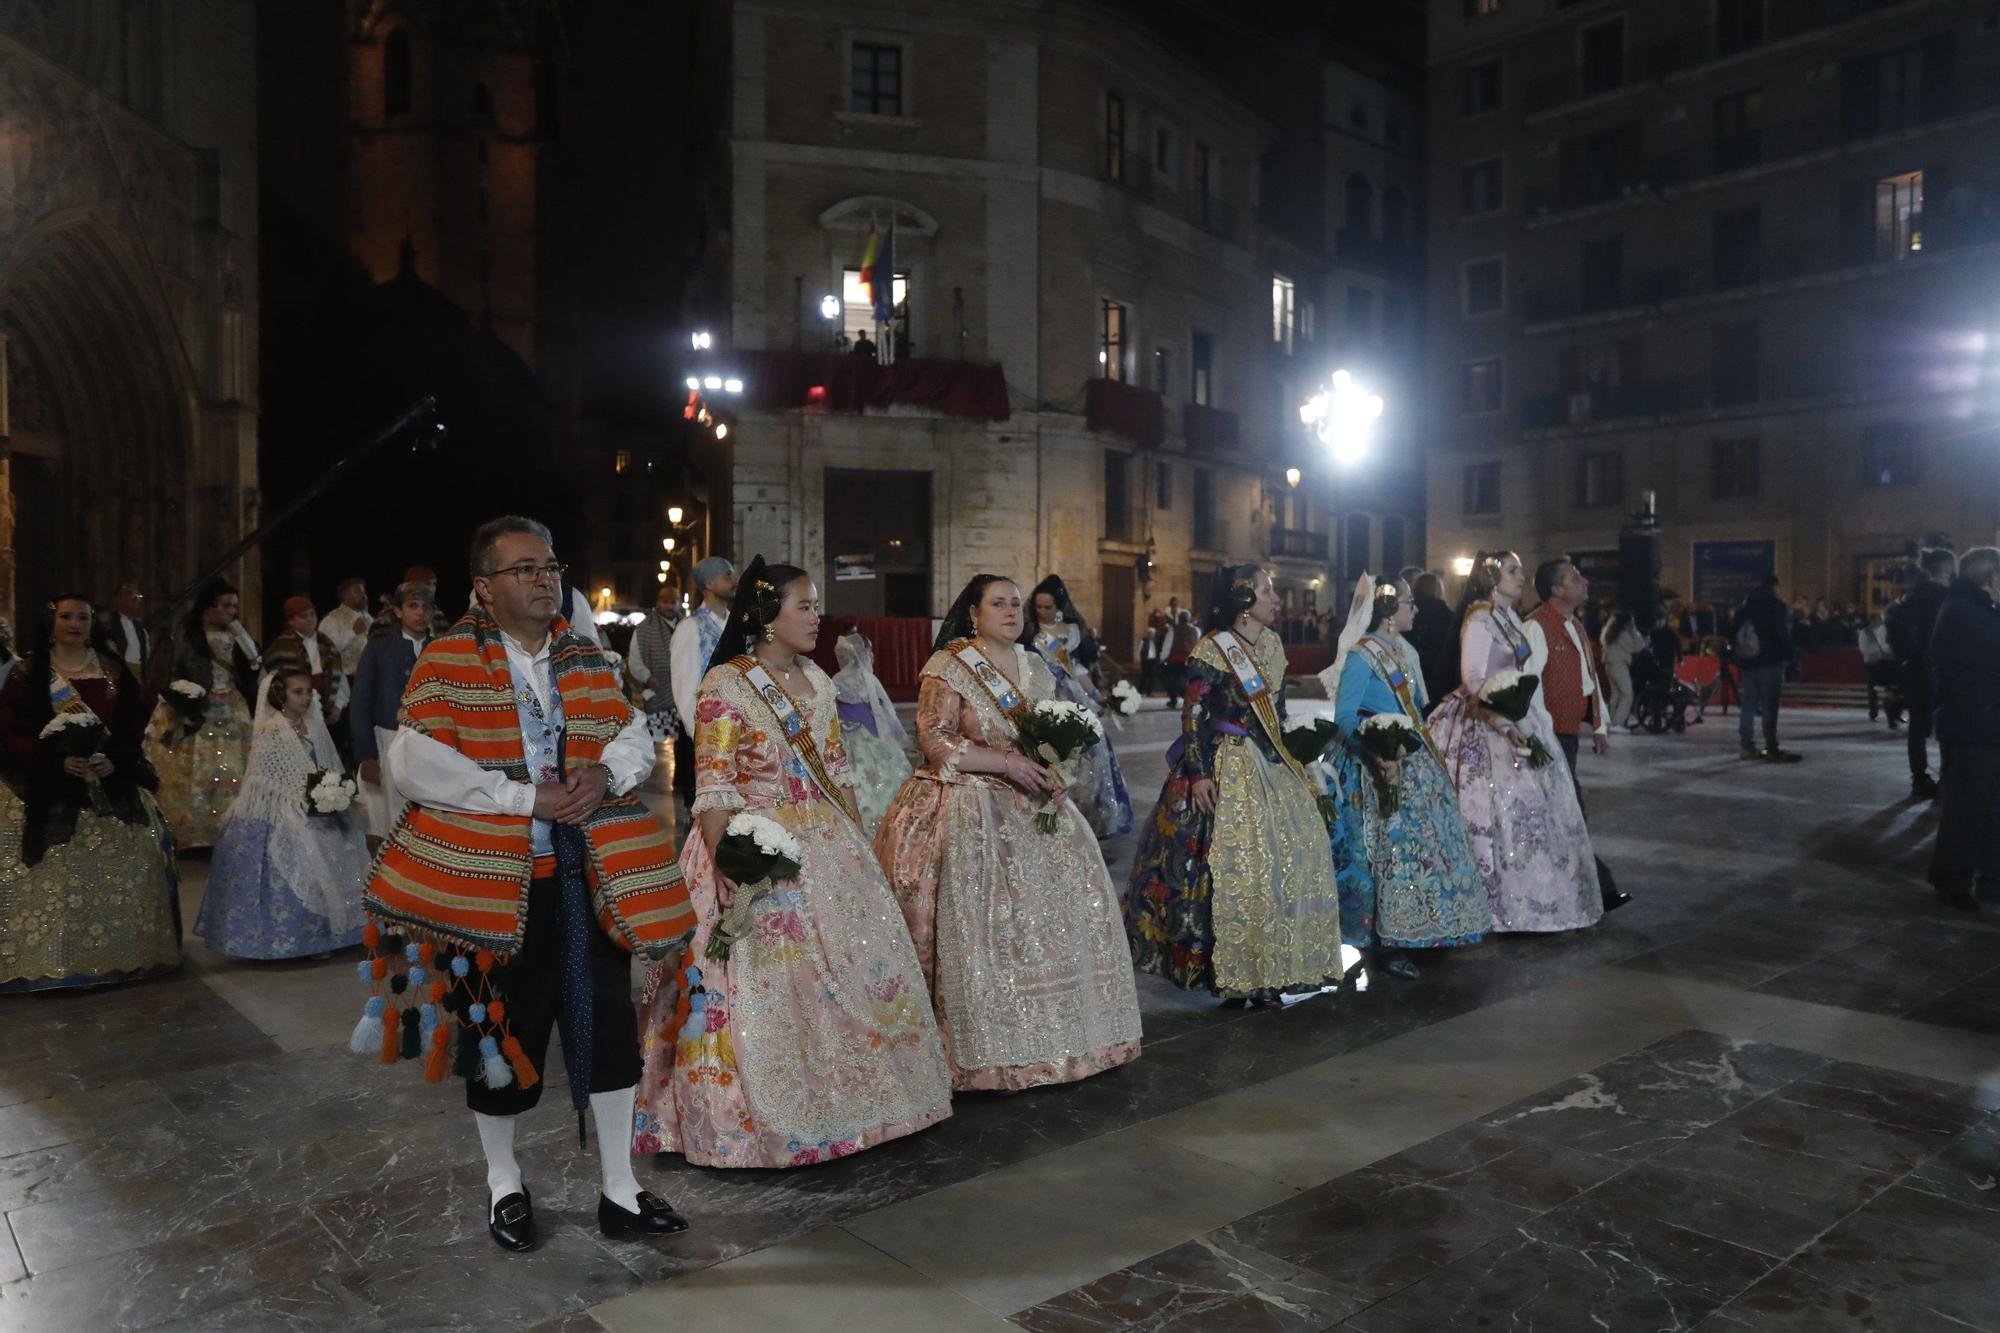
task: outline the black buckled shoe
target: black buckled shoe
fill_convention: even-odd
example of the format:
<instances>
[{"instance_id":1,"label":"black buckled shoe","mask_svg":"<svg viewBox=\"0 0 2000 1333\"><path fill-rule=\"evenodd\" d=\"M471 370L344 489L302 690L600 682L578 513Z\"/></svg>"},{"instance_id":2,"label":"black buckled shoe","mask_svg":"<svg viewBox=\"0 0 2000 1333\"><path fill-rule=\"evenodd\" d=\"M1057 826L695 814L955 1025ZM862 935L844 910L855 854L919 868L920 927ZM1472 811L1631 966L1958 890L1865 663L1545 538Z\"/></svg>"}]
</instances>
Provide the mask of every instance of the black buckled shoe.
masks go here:
<instances>
[{"instance_id":1,"label":"black buckled shoe","mask_svg":"<svg viewBox=\"0 0 2000 1333\"><path fill-rule=\"evenodd\" d=\"M526 1192L517 1192L504 1197L496 1202L490 1215L489 1232L497 1245L510 1252L527 1252L537 1247L539 1239L531 1202Z\"/></svg>"},{"instance_id":2,"label":"black buckled shoe","mask_svg":"<svg viewBox=\"0 0 2000 1333\"><path fill-rule=\"evenodd\" d=\"M601 1234L614 1239L630 1236L660 1236L686 1231L690 1224L666 1202L649 1192L642 1191L637 1196L638 1212L628 1211L602 1195L598 1207L598 1222Z\"/></svg>"}]
</instances>

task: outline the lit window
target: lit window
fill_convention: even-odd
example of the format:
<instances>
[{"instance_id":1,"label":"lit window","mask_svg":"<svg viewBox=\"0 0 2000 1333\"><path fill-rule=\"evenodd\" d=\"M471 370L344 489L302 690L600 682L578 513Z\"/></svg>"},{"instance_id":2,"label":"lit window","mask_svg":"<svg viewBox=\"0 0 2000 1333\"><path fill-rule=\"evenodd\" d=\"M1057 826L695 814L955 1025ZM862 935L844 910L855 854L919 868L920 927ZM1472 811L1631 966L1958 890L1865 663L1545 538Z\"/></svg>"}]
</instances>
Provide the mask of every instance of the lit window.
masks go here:
<instances>
[{"instance_id":1,"label":"lit window","mask_svg":"<svg viewBox=\"0 0 2000 1333\"><path fill-rule=\"evenodd\" d=\"M1274 274L1272 279L1273 339L1288 355L1293 351L1295 328L1295 307L1296 295L1294 282L1283 275Z\"/></svg>"},{"instance_id":2,"label":"lit window","mask_svg":"<svg viewBox=\"0 0 2000 1333\"><path fill-rule=\"evenodd\" d=\"M1190 356L1190 385L1191 399L1194 403L1211 407L1213 394L1213 344L1210 334L1196 329L1191 335Z\"/></svg>"},{"instance_id":3,"label":"lit window","mask_svg":"<svg viewBox=\"0 0 2000 1333\"><path fill-rule=\"evenodd\" d=\"M1876 187L1875 231L1877 258L1899 259L1922 251L1923 172L1919 170L1878 180Z\"/></svg>"},{"instance_id":4,"label":"lit window","mask_svg":"<svg viewBox=\"0 0 2000 1333\"><path fill-rule=\"evenodd\" d=\"M622 475L629 469L632 459L630 450L617 450L614 456L614 473Z\"/></svg>"},{"instance_id":5,"label":"lit window","mask_svg":"<svg viewBox=\"0 0 2000 1333\"><path fill-rule=\"evenodd\" d=\"M878 329L868 287L862 282L860 268L845 268L843 272L842 297L843 332L851 342L865 331L871 341L877 337ZM894 305L893 328L905 342L909 337L908 270L897 270L893 277L892 298Z\"/></svg>"},{"instance_id":6,"label":"lit window","mask_svg":"<svg viewBox=\"0 0 2000 1333\"><path fill-rule=\"evenodd\" d=\"M1122 382L1127 381L1129 372L1125 361L1129 339L1129 310L1124 304L1105 299L1101 303L1100 329L1099 372L1102 378Z\"/></svg>"}]
</instances>

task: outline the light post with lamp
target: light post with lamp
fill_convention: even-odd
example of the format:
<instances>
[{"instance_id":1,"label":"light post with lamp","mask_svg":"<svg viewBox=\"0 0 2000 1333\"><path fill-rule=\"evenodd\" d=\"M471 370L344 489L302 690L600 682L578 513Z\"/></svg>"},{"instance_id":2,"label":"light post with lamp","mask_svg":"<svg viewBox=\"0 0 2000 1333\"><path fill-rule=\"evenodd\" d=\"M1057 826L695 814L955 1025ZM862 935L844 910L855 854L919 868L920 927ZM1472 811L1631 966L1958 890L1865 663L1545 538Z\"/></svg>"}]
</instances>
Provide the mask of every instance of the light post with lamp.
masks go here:
<instances>
[{"instance_id":1,"label":"light post with lamp","mask_svg":"<svg viewBox=\"0 0 2000 1333\"><path fill-rule=\"evenodd\" d=\"M1347 523L1343 508L1342 484L1347 470L1359 464L1368 454L1371 432L1385 410L1384 398L1362 387L1348 370L1336 369L1326 384L1314 392L1298 409L1301 423L1327 450L1336 466L1331 471L1331 488L1335 521L1332 535L1335 546L1330 563L1339 568L1343 577L1360 572L1345 569L1345 532Z\"/></svg>"}]
</instances>

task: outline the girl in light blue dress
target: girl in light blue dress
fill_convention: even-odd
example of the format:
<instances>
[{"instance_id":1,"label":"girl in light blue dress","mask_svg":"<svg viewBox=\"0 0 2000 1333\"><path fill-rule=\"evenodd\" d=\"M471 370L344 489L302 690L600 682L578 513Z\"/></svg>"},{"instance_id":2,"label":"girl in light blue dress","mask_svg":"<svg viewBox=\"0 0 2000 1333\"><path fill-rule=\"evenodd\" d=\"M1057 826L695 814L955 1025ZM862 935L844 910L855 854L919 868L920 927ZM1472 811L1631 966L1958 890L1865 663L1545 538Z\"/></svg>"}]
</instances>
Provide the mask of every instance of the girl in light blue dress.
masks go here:
<instances>
[{"instance_id":1,"label":"girl in light blue dress","mask_svg":"<svg viewBox=\"0 0 2000 1333\"><path fill-rule=\"evenodd\" d=\"M1331 761L1338 781L1340 816L1332 831L1344 943L1375 951L1384 971L1409 979L1419 975L1406 950L1476 944L1493 926L1490 907L1453 786L1423 725L1424 686L1403 648L1402 634L1414 623L1414 603L1407 587L1394 580L1373 582L1365 602L1358 596L1338 661L1326 672L1343 738ZM1397 808L1382 815L1381 768L1354 741L1358 729L1371 715L1401 713L1423 736L1423 746L1392 765Z\"/></svg>"},{"instance_id":2,"label":"girl in light blue dress","mask_svg":"<svg viewBox=\"0 0 2000 1333\"><path fill-rule=\"evenodd\" d=\"M309 675L282 667L262 684L248 770L217 841L195 931L215 951L238 958L272 960L318 956L361 942L361 893L369 862L364 834L355 821L361 811L314 815L307 812L307 786L315 774L343 772L341 762L319 710Z\"/></svg>"}]
</instances>

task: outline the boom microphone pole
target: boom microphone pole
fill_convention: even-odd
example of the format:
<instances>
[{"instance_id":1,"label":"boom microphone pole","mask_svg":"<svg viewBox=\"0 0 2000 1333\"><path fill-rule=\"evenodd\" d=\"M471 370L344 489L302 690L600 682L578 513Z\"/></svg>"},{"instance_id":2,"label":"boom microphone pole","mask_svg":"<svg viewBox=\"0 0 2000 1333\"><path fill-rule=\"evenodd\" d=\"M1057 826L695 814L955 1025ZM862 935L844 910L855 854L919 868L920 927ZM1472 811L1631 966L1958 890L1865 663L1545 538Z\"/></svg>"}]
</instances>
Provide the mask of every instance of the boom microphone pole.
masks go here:
<instances>
[{"instance_id":1,"label":"boom microphone pole","mask_svg":"<svg viewBox=\"0 0 2000 1333\"><path fill-rule=\"evenodd\" d=\"M222 574L230 565L285 525L351 472L355 466L415 426L420 431L411 444L413 450L426 447L435 448L444 438L448 430L438 416L434 395L427 395L417 400L389 424L334 462L318 479L292 497L284 506L225 552L178 593L158 607L145 623L149 634L155 634L208 581Z\"/></svg>"}]
</instances>

